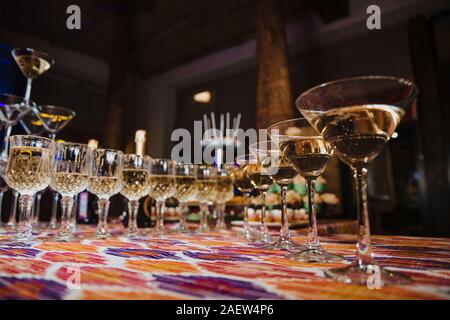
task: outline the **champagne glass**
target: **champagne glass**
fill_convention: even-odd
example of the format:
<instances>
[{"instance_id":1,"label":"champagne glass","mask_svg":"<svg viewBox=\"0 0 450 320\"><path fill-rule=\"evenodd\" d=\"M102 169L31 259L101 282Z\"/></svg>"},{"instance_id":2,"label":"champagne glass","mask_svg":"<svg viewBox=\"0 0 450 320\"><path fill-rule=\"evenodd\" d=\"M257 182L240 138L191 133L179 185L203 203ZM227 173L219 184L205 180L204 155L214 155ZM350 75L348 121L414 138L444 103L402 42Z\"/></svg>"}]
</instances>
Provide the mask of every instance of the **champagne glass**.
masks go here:
<instances>
[{"instance_id":1,"label":"champagne glass","mask_svg":"<svg viewBox=\"0 0 450 320\"><path fill-rule=\"evenodd\" d=\"M227 168L229 166L223 166L218 170L216 188L217 186L217 195L216 199L217 207L219 214L216 230L221 231L225 231L226 229L225 216L226 202L230 200L234 197L234 191L233 182L231 177L230 172Z\"/></svg>"},{"instance_id":2,"label":"champagne glass","mask_svg":"<svg viewBox=\"0 0 450 320\"><path fill-rule=\"evenodd\" d=\"M242 230L242 234L247 241L251 241L253 236L252 230L249 224L248 217L249 197L254 188L252 183L245 172L245 168L250 162L253 157L250 155L247 154L236 157L235 161L235 165L231 172L231 176L234 183L238 190L243 194L244 202L244 225Z\"/></svg>"},{"instance_id":3,"label":"champagne glass","mask_svg":"<svg viewBox=\"0 0 450 320\"><path fill-rule=\"evenodd\" d=\"M121 151L110 149L102 149L98 148L92 151L92 160L89 171L88 182L88 187L89 191L98 197L98 207L99 217L97 229L95 234L98 239L104 239L108 237L110 233L107 226L107 220L109 208L109 198L117 193L121 190L122 180L123 154Z\"/></svg>"},{"instance_id":4,"label":"champagne glass","mask_svg":"<svg viewBox=\"0 0 450 320\"><path fill-rule=\"evenodd\" d=\"M396 129L406 109L415 103L418 92L416 85L409 80L387 76L364 76L344 79L319 85L303 93L296 101L297 108L331 145L338 157L352 169L356 185L358 224L358 239L356 247L356 258L353 264L345 268L325 270L326 275L343 282L366 285L375 278L380 285L409 283L410 279L401 273L392 272L379 266L373 257L371 243L367 199L367 185L366 181L369 164L382 150Z\"/></svg>"},{"instance_id":5,"label":"champagne glass","mask_svg":"<svg viewBox=\"0 0 450 320\"><path fill-rule=\"evenodd\" d=\"M174 197L179 201L180 207L180 220L178 230L181 233L185 233L189 231L186 222L186 203L195 197L197 193L196 183L195 168L194 164L177 163L175 166L175 179L176 191Z\"/></svg>"},{"instance_id":6,"label":"champagne glass","mask_svg":"<svg viewBox=\"0 0 450 320\"><path fill-rule=\"evenodd\" d=\"M33 201L33 197L36 192L44 189L48 186L51 180L51 158L53 150L53 141L49 139L35 136L23 135L17 135L10 138L11 147L9 152L8 163L3 176L9 187L19 192L19 219L17 227L16 239L22 241L28 241L32 239L32 225L31 212Z\"/></svg>"},{"instance_id":7,"label":"champagne glass","mask_svg":"<svg viewBox=\"0 0 450 320\"><path fill-rule=\"evenodd\" d=\"M321 247L317 230L317 222L315 202L314 200L316 179L324 172L333 154L333 149L313 127L309 123L305 118L298 118L279 122L271 127L271 138L278 142L280 150L283 154L290 162L299 174L300 174L307 180L308 200L308 235L306 244L304 248L298 252L288 255L288 258L298 261L307 262L346 262L345 258L341 256L331 254L327 252Z\"/></svg>"},{"instance_id":8,"label":"champagne glass","mask_svg":"<svg viewBox=\"0 0 450 320\"><path fill-rule=\"evenodd\" d=\"M55 147L52 168L52 175L50 185L52 189L61 194L62 217L60 226L56 236L57 240L66 241L72 239L71 218L72 210L74 202L74 198L88 186L88 175L91 157L91 152L87 145L69 142L56 142Z\"/></svg>"},{"instance_id":9,"label":"champagne glass","mask_svg":"<svg viewBox=\"0 0 450 320\"><path fill-rule=\"evenodd\" d=\"M261 224L259 230L257 234L259 242L266 243L270 243L270 236L266 220L266 201L267 191L270 187L272 185L272 181L268 173L264 169L262 165L262 158L257 156L259 154L249 156L249 161L244 171L256 190L258 190L261 194L262 199L261 218ZM252 146L250 146L250 151L252 151Z\"/></svg>"},{"instance_id":10,"label":"champagne glass","mask_svg":"<svg viewBox=\"0 0 450 320\"><path fill-rule=\"evenodd\" d=\"M200 207L200 224L197 230L198 233L208 232L210 229L208 223L208 216L209 210L208 206L210 202L215 200L216 194L217 188L216 190L217 180L216 181L217 173L217 169L210 165L196 165L197 193L196 197Z\"/></svg>"},{"instance_id":11,"label":"champagne glass","mask_svg":"<svg viewBox=\"0 0 450 320\"><path fill-rule=\"evenodd\" d=\"M126 234L131 238L138 236L139 232L137 224L137 216L139 208L139 199L147 195L150 190L150 174L151 158L148 156L144 156L133 154L125 154L123 158L122 183L122 188L120 193L128 199L128 205L129 219Z\"/></svg>"},{"instance_id":12,"label":"champagne glass","mask_svg":"<svg viewBox=\"0 0 450 320\"><path fill-rule=\"evenodd\" d=\"M0 121L3 126L5 132L1 151L0 152L0 174L2 174L6 165L7 160L8 156L8 148L9 140L12 128L14 126L24 117L29 113L31 109L23 98L18 96L7 94L0 94ZM28 103L34 105L33 101Z\"/></svg>"},{"instance_id":13,"label":"champagne glass","mask_svg":"<svg viewBox=\"0 0 450 320\"><path fill-rule=\"evenodd\" d=\"M157 235L161 235L165 233L164 222L164 206L166 200L174 195L176 191L175 180L175 165L173 161L168 159L153 159L151 163L150 180L150 189L149 196L156 200L156 225L153 234Z\"/></svg>"},{"instance_id":14,"label":"champagne glass","mask_svg":"<svg viewBox=\"0 0 450 320\"><path fill-rule=\"evenodd\" d=\"M281 152L277 144L273 141L262 141L251 146L249 150L258 157L265 172L269 175L273 182L281 186L281 225L279 238L273 243L267 246L266 248L277 249L284 249L289 250L295 248L305 248L304 246L294 242L289 231L289 224L287 212L287 205L286 196L287 188L297 174L297 173L290 162ZM268 132L270 134L272 127L269 127Z\"/></svg>"},{"instance_id":15,"label":"champagne glass","mask_svg":"<svg viewBox=\"0 0 450 320\"><path fill-rule=\"evenodd\" d=\"M16 48L12 50L12 55L23 74L27 79L27 84L25 98L26 102L30 100L32 83L33 79L41 75L50 69L53 64L54 64L54 60L46 53L29 48Z\"/></svg>"},{"instance_id":16,"label":"champagne glass","mask_svg":"<svg viewBox=\"0 0 450 320\"><path fill-rule=\"evenodd\" d=\"M54 140L56 139L56 135L74 118L76 114L73 110L63 107L48 105L42 105L36 107L33 112L27 114L21 121L22 126L28 134L39 135L45 135ZM52 208L50 221L49 225L51 229L57 229L57 210L59 198L59 194L57 192L53 192L52 199ZM36 198L34 211L35 222L39 221L40 205L41 199L44 191L43 191L36 194Z\"/></svg>"}]
</instances>

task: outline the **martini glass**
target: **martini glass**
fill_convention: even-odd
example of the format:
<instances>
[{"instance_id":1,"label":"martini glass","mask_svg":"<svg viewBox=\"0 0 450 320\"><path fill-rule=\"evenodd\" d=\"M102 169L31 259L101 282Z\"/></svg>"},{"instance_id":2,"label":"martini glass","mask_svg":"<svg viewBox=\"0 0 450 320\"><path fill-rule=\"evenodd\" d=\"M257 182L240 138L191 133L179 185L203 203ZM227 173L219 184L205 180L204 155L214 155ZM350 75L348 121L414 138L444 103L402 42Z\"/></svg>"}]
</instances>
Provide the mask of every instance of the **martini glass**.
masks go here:
<instances>
[{"instance_id":1,"label":"martini glass","mask_svg":"<svg viewBox=\"0 0 450 320\"><path fill-rule=\"evenodd\" d=\"M25 96L25 100L28 102L30 100L32 83L33 79L34 79L49 70L54 63L54 61L48 54L29 48L16 48L12 50L12 54L16 62L23 74L27 79L27 84Z\"/></svg>"},{"instance_id":2,"label":"martini glass","mask_svg":"<svg viewBox=\"0 0 450 320\"><path fill-rule=\"evenodd\" d=\"M358 222L358 239L356 247L356 259L352 265L344 268L325 270L326 275L341 282L365 285L373 284L381 286L392 284L404 284L411 281L407 276L400 273L392 272L379 266L373 257L372 253L367 200L367 176L369 164L383 149L396 129L406 109L414 103L419 91L413 82L404 79L386 76L363 76L334 81L314 87L303 93L296 101L297 108L331 145L338 157L352 169L356 185Z\"/></svg>"},{"instance_id":3,"label":"martini glass","mask_svg":"<svg viewBox=\"0 0 450 320\"><path fill-rule=\"evenodd\" d=\"M8 152L9 138L11 133L12 127L16 125L19 121L29 113L31 109L29 108L28 104L35 105L32 102L28 103L25 102L24 98L18 96L7 94L0 94L0 121L3 125L5 131L3 144L0 153L0 174L2 174L5 168L7 162L8 156Z\"/></svg>"},{"instance_id":4,"label":"martini glass","mask_svg":"<svg viewBox=\"0 0 450 320\"><path fill-rule=\"evenodd\" d=\"M306 247L293 241L289 231L289 225L287 213L287 205L286 196L287 188L297 174L294 168L288 159L284 157L279 148L277 143L273 141L262 141L249 147L250 151L258 157L265 172L269 175L273 182L281 186L281 225L279 238L273 243L268 245L267 248L276 249L283 249L287 250L304 248ZM268 134L271 134L271 129L273 126L268 128ZM275 134L275 129L272 133Z\"/></svg>"},{"instance_id":5,"label":"martini glass","mask_svg":"<svg viewBox=\"0 0 450 320\"><path fill-rule=\"evenodd\" d=\"M56 135L74 118L76 114L73 110L63 107L48 105L42 105L36 107L33 112L26 115L20 122L28 134L43 136L45 135L54 140L56 139ZM57 228L57 212L59 197L59 193L53 191L52 211L49 226L53 229ZM40 203L44 190L35 194L36 201L33 211L34 222L38 223L40 211Z\"/></svg>"}]
</instances>

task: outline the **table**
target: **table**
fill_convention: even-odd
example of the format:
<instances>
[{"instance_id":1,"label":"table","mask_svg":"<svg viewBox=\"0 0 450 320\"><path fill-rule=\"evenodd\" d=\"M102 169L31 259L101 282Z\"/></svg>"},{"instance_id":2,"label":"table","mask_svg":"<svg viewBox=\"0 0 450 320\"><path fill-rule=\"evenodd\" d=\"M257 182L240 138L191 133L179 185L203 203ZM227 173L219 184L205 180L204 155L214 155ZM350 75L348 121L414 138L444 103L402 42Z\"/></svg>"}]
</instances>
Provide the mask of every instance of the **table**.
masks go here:
<instances>
[{"instance_id":1,"label":"table","mask_svg":"<svg viewBox=\"0 0 450 320\"><path fill-rule=\"evenodd\" d=\"M116 229L112 238L107 240L84 239L78 242L63 243L46 240L29 244L0 242L0 299L7 299L450 299L450 238L422 238L394 236L373 236L375 257L381 265L407 273L415 281L411 285L370 289L364 286L342 284L325 278L323 272L326 268L340 266L293 262L284 257L285 252L268 250L253 244L245 243L232 230L223 233L213 232L203 235L189 235L171 234L167 236L136 240L127 239ZM355 235L331 235L322 237L323 246L331 252L344 255L350 259L354 257ZM84 236L91 236L94 228L86 227L79 233ZM306 237L298 235L295 241L304 242Z\"/></svg>"}]
</instances>

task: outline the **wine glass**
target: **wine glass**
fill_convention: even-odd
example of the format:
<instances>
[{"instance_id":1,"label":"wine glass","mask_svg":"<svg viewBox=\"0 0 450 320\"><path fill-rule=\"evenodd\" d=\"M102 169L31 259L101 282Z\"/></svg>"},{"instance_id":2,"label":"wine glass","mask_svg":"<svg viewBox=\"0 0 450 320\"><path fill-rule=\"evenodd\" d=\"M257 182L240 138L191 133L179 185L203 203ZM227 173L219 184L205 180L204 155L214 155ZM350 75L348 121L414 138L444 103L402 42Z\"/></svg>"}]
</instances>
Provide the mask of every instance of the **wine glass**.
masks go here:
<instances>
[{"instance_id":1,"label":"wine glass","mask_svg":"<svg viewBox=\"0 0 450 320\"><path fill-rule=\"evenodd\" d=\"M289 231L289 224L287 212L287 205L286 196L287 188L297 174L297 173L288 159L283 155L278 146L274 141L262 141L251 146L250 147L250 151L258 157L264 170L270 177L274 183L278 184L281 188L281 225L279 238L273 243L267 246L266 248L277 249L284 249L289 250L295 248L305 248L304 246L294 242ZM276 125L276 124L268 128L268 133L270 137L272 129L274 134Z\"/></svg>"},{"instance_id":2,"label":"wine glass","mask_svg":"<svg viewBox=\"0 0 450 320\"><path fill-rule=\"evenodd\" d=\"M199 203L200 211L200 224L196 231L200 233L207 232L211 229L209 227L208 220L209 208L208 207L210 202L214 201L216 196L217 174L217 168L210 165L202 165L196 165L197 193L196 198Z\"/></svg>"},{"instance_id":3,"label":"wine glass","mask_svg":"<svg viewBox=\"0 0 450 320\"><path fill-rule=\"evenodd\" d=\"M126 232L128 237L132 238L138 236L139 232L137 224L137 216L139 208L139 199L147 195L150 190L150 174L151 158L148 156L144 156L133 154L125 154L123 158L122 183L122 188L120 193L128 199L128 206L129 218L127 230Z\"/></svg>"},{"instance_id":4,"label":"wine glass","mask_svg":"<svg viewBox=\"0 0 450 320\"><path fill-rule=\"evenodd\" d=\"M250 155L247 154L236 157L235 161L235 165L231 171L231 175L233 182L238 190L243 194L244 202L244 225L242 230L242 234L247 241L251 241L253 237L253 233L251 228L249 224L248 217L249 197L254 188L252 183L245 172L245 167L252 161L250 160L255 158Z\"/></svg>"},{"instance_id":5,"label":"wine glass","mask_svg":"<svg viewBox=\"0 0 450 320\"><path fill-rule=\"evenodd\" d=\"M226 202L230 200L234 197L234 190L233 183L230 172L227 168L229 166L223 166L218 170L217 177L217 181L216 185L217 189L217 193L216 200L218 213L218 220L216 230L221 231L225 231L226 229L225 216Z\"/></svg>"},{"instance_id":6,"label":"wine glass","mask_svg":"<svg viewBox=\"0 0 450 320\"><path fill-rule=\"evenodd\" d=\"M326 275L343 282L366 285L376 275L380 285L409 283L410 279L401 273L392 272L379 266L373 257L372 253L367 200L367 185L366 181L369 164L383 149L396 129L406 109L415 102L418 92L416 85L409 80L387 76L363 76L344 79L322 84L306 91L296 100L296 105L299 110L333 148L337 156L352 169L356 185L358 224L358 241L356 247L356 259L352 265L344 268L325 270Z\"/></svg>"},{"instance_id":7,"label":"wine glass","mask_svg":"<svg viewBox=\"0 0 450 320\"><path fill-rule=\"evenodd\" d=\"M73 110L63 107L48 105L40 105L35 108L33 112L27 114L21 121L22 126L28 134L44 136L45 135L54 140L56 139L56 135L74 118L76 114ZM49 226L52 230L57 228L57 211L59 198L59 194L57 192L53 192L52 199L52 205L51 216ZM36 197L34 209L34 217L36 224L39 219L41 198L44 191L36 193Z\"/></svg>"},{"instance_id":8,"label":"wine glass","mask_svg":"<svg viewBox=\"0 0 450 320\"><path fill-rule=\"evenodd\" d=\"M9 153L8 162L3 176L9 187L19 192L19 218L17 226L17 232L15 238L21 241L28 241L32 239L32 225L31 212L33 201L33 197L36 192L44 189L48 186L51 180L51 160L53 149L53 141L49 139L35 136L23 135L17 135L10 138L11 147Z\"/></svg>"},{"instance_id":9,"label":"wine glass","mask_svg":"<svg viewBox=\"0 0 450 320\"><path fill-rule=\"evenodd\" d=\"M261 217L261 224L257 233L258 241L264 243L268 243L271 241L269 231L267 226L266 217L266 201L267 191L273 183L269 175L264 169L261 162L265 159L257 155L260 155L256 152L248 158L249 161L244 170L245 173L253 185L255 189L261 193L262 200ZM252 153L252 147L256 147L254 145L250 146L250 150Z\"/></svg>"},{"instance_id":10,"label":"wine glass","mask_svg":"<svg viewBox=\"0 0 450 320\"><path fill-rule=\"evenodd\" d=\"M98 148L92 151L92 160L89 171L88 182L88 190L98 197L98 207L99 217L97 229L95 234L98 239L104 239L108 237L110 233L107 226L107 222L109 207L109 198L117 193L121 190L122 182L123 152L112 149L104 149Z\"/></svg>"},{"instance_id":11,"label":"wine glass","mask_svg":"<svg viewBox=\"0 0 450 320\"><path fill-rule=\"evenodd\" d=\"M8 156L8 148L9 140L12 128L14 126L27 114L29 113L31 109L23 98L18 96L7 94L0 94L0 121L3 126L5 132L1 151L0 152L0 174L2 174L6 165L7 160ZM31 101L28 103L34 105Z\"/></svg>"},{"instance_id":12,"label":"wine glass","mask_svg":"<svg viewBox=\"0 0 450 320\"><path fill-rule=\"evenodd\" d=\"M46 53L29 48L16 48L11 51L12 55L23 74L27 79L27 84L25 98L26 102L30 100L32 83L33 79L41 75L50 69L53 64L54 64L54 60Z\"/></svg>"},{"instance_id":13,"label":"wine glass","mask_svg":"<svg viewBox=\"0 0 450 320\"><path fill-rule=\"evenodd\" d=\"M176 191L175 180L175 164L172 160L166 159L153 159L151 163L150 180L150 189L149 196L156 200L156 224L152 234L161 235L165 233L164 222L164 206L166 200L174 195Z\"/></svg>"},{"instance_id":14,"label":"wine glass","mask_svg":"<svg viewBox=\"0 0 450 320\"><path fill-rule=\"evenodd\" d=\"M61 194L61 200L62 216L60 226L56 236L56 240L67 241L72 239L71 218L72 210L74 202L74 198L88 186L88 175L91 158L91 152L87 145L83 144L68 142L56 142L52 166L52 175L50 185L52 189Z\"/></svg>"},{"instance_id":15,"label":"wine glass","mask_svg":"<svg viewBox=\"0 0 450 320\"><path fill-rule=\"evenodd\" d=\"M173 197L179 201L180 207L180 220L178 228L178 232L185 233L189 231L186 222L186 203L195 197L197 193L196 182L195 169L195 165L191 164L181 163L175 163L175 179L176 191Z\"/></svg>"},{"instance_id":16,"label":"wine glass","mask_svg":"<svg viewBox=\"0 0 450 320\"><path fill-rule=\"evenodd\" d=\"M298 118L280 122L272 126L270 129L271 138L278 143L283 156L287 158L298 173L302 175L307 181L308 201L308 235L306 245L299 252L288 255L288 258L298 261L309 262L346 262L345 258L341 256L328 253L322 248L318 237L317 226L316 208L314 199L316 179L324 172L333 154L333 150L330 144L324 140L322 136L313 128L305 118Z\"/></svg>"}]
</instances>

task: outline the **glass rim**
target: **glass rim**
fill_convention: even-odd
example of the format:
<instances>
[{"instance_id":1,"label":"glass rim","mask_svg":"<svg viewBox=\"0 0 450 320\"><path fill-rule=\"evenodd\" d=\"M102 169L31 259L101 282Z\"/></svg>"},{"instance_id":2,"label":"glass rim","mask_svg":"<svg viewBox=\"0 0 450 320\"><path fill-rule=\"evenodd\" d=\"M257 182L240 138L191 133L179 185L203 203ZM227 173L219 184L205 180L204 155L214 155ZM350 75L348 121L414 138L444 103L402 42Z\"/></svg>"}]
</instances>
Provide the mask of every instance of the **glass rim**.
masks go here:
<instances>
[{"instance_id":1,"label":"glass rim","mask_svg":"<svg viewBox=\"0 0 450 320\"><path fill-rule=\"evenodd\" d=\"M271 149L265 148L261 148L257 146L265 144L266 146L269 144L271 145L275 143L273 140L263 140L265 141L260 141L249 146L249 150L255 150L256 152L260 151L269 152L281 152L279 148L269 148Z\"/></svg>"},{"instance_id":2,"label":"glass rim","mask_svg":"<svg viewBox=\"0 0 450 320\"><path fill-rule=\"evenodd\" d=\"M136 157L140 157L144 159L153 159L148 155L141 155L130 153L123 153L124 159L125 157L129 157L133 156Z\"/></svg>"},{"instance_id":3,"label":"glass rim","mask_svg":"<svg viewBox=\"0 0 450 320\"><path fill-rule=\"evenodd\" d=\"M22 51L27 52L31 52L35 54L39 55L45 58L45 59L51 66L55 64L55 60L47 53L43 51L42 51L27 47L19 47L11 50L11 54L12 54L14 58L16 56L16 52Z\"/></svg>"},{"instance_id":4,"label":"glass rim","mask_svg":"<svg viewBox=\"0 0 450 320\"><path fill-rule=\"evenodd\" d=\"M303 135L305 136L298 135L294 135L278 134L277 137L287 137L287 139L292 138L294 138L299 139L303 137L308 138L322 138L322 137L318 131L314 128L306 118L302 117L297 117L299 118L294 118L281 121L275 123L271 125L267 128L267 132L272 141L273 140L272 136L270 133L274 128L275 126L286 123L298 121L303 121L308 124L308 126L312 128L318 134L314 135Z\"/></svg>"},{"instance_id":5,"label":"glass rim","mask_svg":"<svg viewBox=\"0 0 450 320\"><path fill-rule=\"evenodd\" d=\"M8 93L1 93L0 96L0 101L2 97L9 97L17 100L21 100L20 102L14 103L6 103L0 102L0 104L5 105L27 105L36 106L36 103L30 100L27 101L24 97Z\"/></svg>"},{"instance_id":6,"label":"glass rim","mask_svg":"<svg viewBox=\"0 0 450 320\"><path fill-rule=\"evenodd\" d=\"M55 141L55 146L58 145L65 145L80 146L84 147L89 148L89 146L87 144L75 142L67 141Z\"/></svg>"},{"instance_id":7,"label":"glass rim","mask_svg":"<svg viewBox=\"0 0 450 320\"><path fill-rule=\"evenodd\" d=\"M94 152L100 151L98 152L114 152L118 154L124 155L123 151L117 149L107 148L97 148L92 150Z\"/></svg>"},{"instance_id":8,"label":"glass rim","mask_svg":"<svg viewBox=\"0 0 450 320\"><path fill-rule=\"evenodd\" d=\"M56 143L52 139L44 137L33 135L24 135L20 134L18 135L14 135L10 136L10 139L17 138L22 138L37 139L43 140L52 143Z\"/></svg>"},{"instance_id":9,"label":"glass rim","mask_svg":"<svg viewBox=\"0 0 450 320\"><path fill-rule=\"evenodd\" d=\"M417 98L418 94L418 88L416 84L412 81L408 79L401 77L382 75L364 75L358 76L347 77L335 80L324 82L314 86L308 89L299 95L295 102L295 104L298 109L305 110L302 106L300 100L312 92L318 89L336 84L360 80L388 80L403 84L410 86L413 90L409 96L393 104L395 106L399 105L406 104L413 101Z\"/></svg>"},{"instance_id":10,"label":"glass rim","mask_svg":"<svg viewBox=\"0 0 450 320\"><path fill-rule=\"evenodd\" d=\"M52 105L38 105L37 107L40 113L46 113L44 109L43 111L41 108L46 107L51 107L49 108L54 109L61 110L67 112L67 114L72 115L70 116L74 117L76 116L76 112L69 108L60 106ZM60 115L59 113L58 115Z\"/></svg>"}]
</instances>

